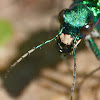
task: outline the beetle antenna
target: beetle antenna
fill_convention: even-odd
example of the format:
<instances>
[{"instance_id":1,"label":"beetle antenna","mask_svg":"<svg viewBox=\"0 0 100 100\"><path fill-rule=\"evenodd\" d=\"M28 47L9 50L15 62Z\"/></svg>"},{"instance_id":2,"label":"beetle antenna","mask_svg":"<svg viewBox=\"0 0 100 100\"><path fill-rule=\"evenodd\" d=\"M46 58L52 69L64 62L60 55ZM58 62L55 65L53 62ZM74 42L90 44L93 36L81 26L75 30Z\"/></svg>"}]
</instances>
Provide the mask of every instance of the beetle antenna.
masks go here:
<instances>
[{"instance_id":1,"label":"beetle antenna","mask_svg":"<svg viewBox=\"0 0 100 100\"><path fill-rule=\"evenodd\" d=\"M75 86L75 78L76 78L76 54L75 54L75 49L73 45L73 55L74 55L74 72L73 72L73 83L72 84L71 100L72 100L72 97L73 97L74 86ZM74 44L74 45L76 45ZM75 40L76 41L76 40ZM74 43L75 43L75 42Z\"/></svg>"},{"instance_id":2,"label":"beetle antenna","mask_svg":"<svg viewBox=\"0 0 100 100\"><path fill-rule=\"evenodd\" d=\"M6 79L9 73L12 69L14 67L19 63L25 58L37 49L48 43L49 43L54 40L60 35L61 35L62 31L63 31L64 27L62 27L59 33L53 38L44 42L41 44L35 47L34 47L22 56L14 63L12 64L10 68L9 68L5 74L5 77Z\"/></svg>"}]
</instances>

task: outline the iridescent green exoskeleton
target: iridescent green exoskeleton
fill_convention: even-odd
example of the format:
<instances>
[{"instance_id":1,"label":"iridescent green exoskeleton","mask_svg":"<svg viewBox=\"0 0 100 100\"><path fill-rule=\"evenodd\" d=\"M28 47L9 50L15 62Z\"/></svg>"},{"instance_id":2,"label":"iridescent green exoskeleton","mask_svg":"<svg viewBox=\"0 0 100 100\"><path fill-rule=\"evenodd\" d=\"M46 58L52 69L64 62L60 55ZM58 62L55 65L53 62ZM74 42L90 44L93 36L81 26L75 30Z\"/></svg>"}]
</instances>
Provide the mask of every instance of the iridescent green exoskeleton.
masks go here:
<instances>
[{"instance_id":1,"label":"iridescent green exoskeleton","mask_svg":"<svg viewBox=\"0 0 100 100\"><path fill-rule=\"evenodd\" d=\"M70 7L69 9L65 9L60 12L58 16L58 17L60 24L60 32L53 38L49 40L48 40L41 44L35 47L34 47L21 57L12 65L11 66L7 72L6 74L6 78L8 74L11 69L22 60L29 55L35 50L39 48L45 44L46 44L56 39L57 37L57 43L60 53L64 53L68 54L73 53L74 59L74 67L73 82L72 87L71 100L72 100L73 93L74 89L76 73L76 60L75 49L76 49L78 44L84 39L86 40L91 49L94 53L99 61L100 59L100 52L97 46L93 40L93 37L97 37L100 38L99 31L98 33L98 28L100 28L99 24L100 20L100 0L74 0L74 2Z\"/></svg>"},{"instance_id":2,"label":"iridescent green exoskeleton","mask_svg":"<svg viewBox=\"0 0 100 100\"><path fill-rule=\"evenodd\" d=\"M74 67L73 82L72 87L71 100L72 100L72 99L74 88L76 73L76 62L75 49L82 39L85 39L89 46L96 56L99 61L100 59L100 52L97 46L93 40L93 39L91 38L96 37L100 38L100 35L98 31L98 28L100 28L99 24L100 20L100 0L76 0L70 7L69 9L65 9L60 12L59 15L59 19L61 28L66 27L63 30L62 34L59 37L57 43L60 50L60 52L65 53L69 53L73 51L74 59Z\"/></svg>"}]
</instances>

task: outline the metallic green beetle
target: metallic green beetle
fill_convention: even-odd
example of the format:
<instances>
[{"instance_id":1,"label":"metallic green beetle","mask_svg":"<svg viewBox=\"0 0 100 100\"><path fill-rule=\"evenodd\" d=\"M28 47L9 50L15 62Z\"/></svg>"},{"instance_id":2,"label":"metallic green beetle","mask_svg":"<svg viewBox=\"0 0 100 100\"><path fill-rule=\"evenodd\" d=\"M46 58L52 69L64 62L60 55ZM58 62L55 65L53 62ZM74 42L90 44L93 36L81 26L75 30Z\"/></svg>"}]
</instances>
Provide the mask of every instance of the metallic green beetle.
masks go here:
<instances>
[{"instance_id":1,"label":"metallic green beetle","mask_svg":"<svg viewBox=\"0 0 100 100\"><path fill-rule=\"evenodd\" d=\"M99 61L100 59L100 52L97 46L93 40L93 39L91 38L96 37L100 38L100 34L99 34L98 30L100 27L100 0L74 0L74 2L70 7L69 9L65 9L60 12L58 16L58 17L60 24L60 32L53 38L49 40L48 40L41 44L35 47L34 47L21 57L12 65L11 66L8 70L5 76L7 77L8 74L12 68L26 57L32 53L35 50L39 48L45 44L46 44L56 39L57 39L57 44L60 52L63 53L70 54L68 53L73 53L74 59L74 69L73 80L72 87L71 100L72 100L73 93L74 89L76 73L76 59L75 50L77 47L77 46L81 41L81 40L85 39L90 47L92 51L93 51Z\"/></svg>"}]
</instances>

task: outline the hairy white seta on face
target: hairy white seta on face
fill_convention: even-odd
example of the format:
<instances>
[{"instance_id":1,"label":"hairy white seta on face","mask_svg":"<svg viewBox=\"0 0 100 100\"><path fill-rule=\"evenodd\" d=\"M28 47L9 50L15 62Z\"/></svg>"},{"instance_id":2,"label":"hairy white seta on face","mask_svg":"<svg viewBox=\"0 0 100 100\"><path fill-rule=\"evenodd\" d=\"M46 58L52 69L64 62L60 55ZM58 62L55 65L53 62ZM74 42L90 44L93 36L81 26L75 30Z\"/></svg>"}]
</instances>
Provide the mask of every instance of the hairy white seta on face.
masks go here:
<instances>
[{"instance_id":1,"label":"hairy white seta on face","mask_svg":"<svg viewBox=\"0 0 100 100\"><path fill-rule=\"evenodd\" d=\"M62 33L60 36L61 42L62 42L67 45L71 45L71 44L73 41L73 39L70 35Z\"/></svg>"},{"instance_id":2,"label":"hairy white seta on face","mask_svg":"<svg viewBox=\"0 0 100 100\"><path fill-rule=\"evenodd\" d=\"M66 45L71 45L73 43L74 37L73 39L70 35L62 33L60 36L61 42L62 42ZM80 39L76 41L74 47L75 48L77 48L78 45L81 41L81 39Z\"/></svg>"}]
</instances>

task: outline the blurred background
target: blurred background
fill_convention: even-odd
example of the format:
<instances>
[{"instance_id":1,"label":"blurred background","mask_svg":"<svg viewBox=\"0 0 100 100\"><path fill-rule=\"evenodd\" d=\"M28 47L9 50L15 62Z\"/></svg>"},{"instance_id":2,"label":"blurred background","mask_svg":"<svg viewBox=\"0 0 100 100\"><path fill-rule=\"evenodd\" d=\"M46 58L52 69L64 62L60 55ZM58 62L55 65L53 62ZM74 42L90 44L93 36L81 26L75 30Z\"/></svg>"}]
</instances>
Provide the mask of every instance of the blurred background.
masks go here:
<instances>
[{"instance_id":1,"label":"blurred background","mask_svg":"<svg viewBox=\"0 0 100 100\"><path fill-rule=\"evenodd\" d=\"M73 78L73 67L74 65L73 56L63 56L59 53L57 48L56 45L56 41L54 41L48 44L37 50L17 65L12 69L8 76L8 78L5 78L5 73L10 66L12 64L21 56L34 46L36 46L53 37L59 32L59 23L56 17L58 15L59 11L63 9L64 8L68 8L73 1L69 0L0 0L0 100L70 100L71 89ZM77 63L77 72L76 83L73 98L73 100L100 100L100 70L99 62L96 58L92 51L86 47L84 41L82 41L78 47L76 51ZM100 41L99 39L95 39L95 41L100 48Z\"/></svg>"}]
</instances>

